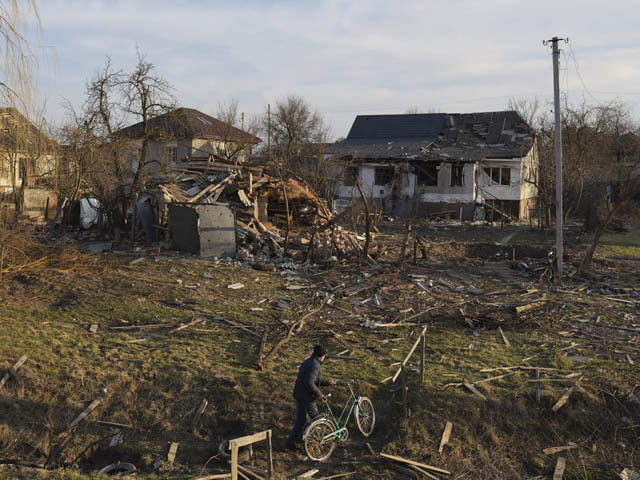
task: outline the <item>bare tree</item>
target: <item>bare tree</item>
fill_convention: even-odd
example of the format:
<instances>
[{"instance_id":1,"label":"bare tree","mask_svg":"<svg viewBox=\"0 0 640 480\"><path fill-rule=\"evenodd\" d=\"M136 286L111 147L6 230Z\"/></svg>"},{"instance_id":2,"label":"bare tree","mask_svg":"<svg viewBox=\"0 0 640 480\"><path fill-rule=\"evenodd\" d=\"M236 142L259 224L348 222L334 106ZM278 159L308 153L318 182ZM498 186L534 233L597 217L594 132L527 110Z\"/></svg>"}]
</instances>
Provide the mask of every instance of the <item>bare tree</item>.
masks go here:
<instances>
[{"instance_id":1,"label":"bare tree","mask_svg":"<svg viewBox=\"0 0 640 480\"><path fill-rule=\"evenodd\" d=\"M326 196L331 190L331 182L330 167L325 160L325 150L329 135L329 130L320 114L309 106L303 98L293 95L277 101L271 115L270 120L265 113L262 126L264 133L270 132L271 138L271 158L293 175L303 180L313 189L320 194Z\"/></svg>"},{"instance_id":2,"label":"bare tree","mask_svg":"<svg viewBox=\"0 0 640 480\"><path fill-rule=\"evenodd\" d=\"M219 103L216 116L223 124L222 138L214 143L214 149L217 155L235 164L244 161L250 153L252 148L255 144L255 138L259 129L259 119L255 116L245 118L245 114L239 110L239 102L235 97L228 102Z\"/></svg>"},{"instance_id":3,"label":"bare tree","mask_svg":"<svg viewBox=\"0 0 640 480\"><path fill-rule=\"evenodd\" d=\"M171 85L156 73L154 65L138 51L138 61L131 73L114 69L108 57L105 64L86 85L86 100L79 113L70 108L70 123L65 129L68 141L67 151L74 165L76 178L75 185L83 184L85 191L99 200L109 220L115 225L124 222L134 197L145 188L146 183L151 176L163 171L167 163L165 149L159 149L154 142L171 140L166 129L154 127L151 120L174 109L175 101ZM124 128L127 123L135 125Z\"/></svg>"}]
</instances>

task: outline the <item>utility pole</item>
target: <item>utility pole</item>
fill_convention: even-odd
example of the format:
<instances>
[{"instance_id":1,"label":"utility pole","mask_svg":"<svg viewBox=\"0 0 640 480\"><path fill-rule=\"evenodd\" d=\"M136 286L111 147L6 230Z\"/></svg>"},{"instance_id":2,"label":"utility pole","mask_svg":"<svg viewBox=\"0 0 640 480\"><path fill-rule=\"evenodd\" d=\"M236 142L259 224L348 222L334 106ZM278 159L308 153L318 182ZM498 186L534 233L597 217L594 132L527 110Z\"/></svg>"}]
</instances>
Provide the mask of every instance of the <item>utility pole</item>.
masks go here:
<instances>
[{"instance_id":1,"label":"utility pole","mask_svg":"<svg viewBox=\"0 0 640 480\"><path fill-rule=\"evenodd\" d=\"M242 129L244 132L245 126L245 113L243 112L242 111L241 116Z\"/></svg>"},{"instance_id":2,"label":"utility pole","mask_svg":"<svg viewBox=\"0 0 640 480\"><path fill-rule=\"evenodd\" d=\"M559 61L560 51L558 47L558 43L561 39L568 43L568 39L562 39L554 36L551 40L542 42L546 46L550 41L552 45L553 71L554 97L555 145L556 175L556 241L557 271L559 276L563 275L563 212L562 189L562 146L560 103L559 82Z\"/></svg>"},{"instance_id":3,"label":"utility pole","mask_svg":"<svg viewBox=\"0 0 640 480\"><path fill-rule=\"evenodd\" d=\"M271 158L271 113L270 104L268 104L268 159L270 162Z\"/></svg>"}]
</instances>

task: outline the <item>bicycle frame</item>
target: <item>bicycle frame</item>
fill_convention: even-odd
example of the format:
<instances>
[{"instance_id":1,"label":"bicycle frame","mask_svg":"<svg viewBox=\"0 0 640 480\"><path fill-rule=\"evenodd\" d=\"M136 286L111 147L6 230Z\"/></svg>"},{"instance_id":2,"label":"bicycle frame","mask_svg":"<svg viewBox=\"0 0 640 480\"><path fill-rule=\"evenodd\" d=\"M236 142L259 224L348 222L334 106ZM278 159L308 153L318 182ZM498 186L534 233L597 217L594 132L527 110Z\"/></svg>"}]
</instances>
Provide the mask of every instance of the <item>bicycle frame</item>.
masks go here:
<instances>
[{"instance_id":1,"label":"bicycle frame","mask_svg":"<svg viewBox=\"0 0 640 480\"><path fill-rule=\"evenodd\" d=\"M346 383L349 388L350 394L337 420L328 402L325 403L331 420L336 427L335 431L323 437L322 442L336 438L339 441L343 441L343 432L348 432L347 425L354 408L358 401L358 399L353 391L350 383ZM344 416L345 417L343 426L341 428L340 424Z\"/></svg>"}]
</instances>

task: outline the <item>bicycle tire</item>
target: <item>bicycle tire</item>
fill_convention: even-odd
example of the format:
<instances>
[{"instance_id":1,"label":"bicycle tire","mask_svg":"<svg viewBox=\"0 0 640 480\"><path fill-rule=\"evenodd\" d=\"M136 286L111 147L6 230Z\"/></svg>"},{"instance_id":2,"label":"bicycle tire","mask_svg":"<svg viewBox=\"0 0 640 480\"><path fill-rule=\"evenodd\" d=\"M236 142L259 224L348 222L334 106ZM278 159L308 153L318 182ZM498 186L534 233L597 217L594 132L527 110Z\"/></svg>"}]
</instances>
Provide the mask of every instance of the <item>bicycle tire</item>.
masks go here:
<instances>
[{"instance_id":1,"label":"bicycle tire","mask_svg":"<svg viewBox=\"0 0 640 480\"><path fill-rule=\"evenodd\" d=\"M368 397L364 396L359 398L355 408L355 417L358 428L364 437L369 437L373 431L375 424L375 411L371 401Z\"/></svg>"},{"instance_id":2,"label":"bicycle tire","mask_svg":"<svg viewBox=\"0 0 640 480\"><path fill-rule=\"evenodd\" d=\"M336 427L331 421L325 418L320 418L313 421L307 428L303 436L304 449L307 456L311 459L319 462L327 459L332 453L336 446L337 440L335 437L322 443L323 437L335 431Z\"/></svg>"}]
</instances>

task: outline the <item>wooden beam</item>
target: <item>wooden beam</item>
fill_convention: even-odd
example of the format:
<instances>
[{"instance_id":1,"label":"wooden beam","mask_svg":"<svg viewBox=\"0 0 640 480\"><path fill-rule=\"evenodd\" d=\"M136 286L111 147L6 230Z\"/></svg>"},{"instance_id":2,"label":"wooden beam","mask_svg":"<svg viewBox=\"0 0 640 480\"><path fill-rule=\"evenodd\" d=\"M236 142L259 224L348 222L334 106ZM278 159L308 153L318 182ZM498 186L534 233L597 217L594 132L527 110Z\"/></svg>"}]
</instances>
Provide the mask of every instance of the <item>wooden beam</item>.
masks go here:
<instances>
[{"instance_id":1,"label":"wooden beam","mask_svg":"<svg viewBox=\"0 0 640 480\"><path fill-rule=\"evenodd\" d=\"M74 419L68 427L69 430L77 425L83 420L101 403L101 399L95 399L79 416Z\"/></svg>"},{"instance_id":2,"label":"wooden beam","mask_svg":"<svg viewBox=\"0 0 640 480\"><path fill-rule=\"evenodd\" d=\"M511 345L509 341L503 331L501 327L499 327L499 331L505 344L507 347L511 347Z\"/></svg>"},{"instance_id":3,"label":"wooden beam","mask_svg":"<svg viewBox=\"0 0 640 480\"><path fill-rule=\"evenodd\" d=\"M487 401L487 398L480 392L477 389L474 385L470 383L466 380L463 380L463 385L469 390L480 398L485 401Z\"/></svg>"},{"instance_id":4,"label":"wooden beam","mask_svg":"<svg viewBox=\"0 0 640 480\"><path fill-rule=\"evenodd\" d=\"M448 443L452 429L452 424L449 420L448 422L447 420L445 428L443 432L440 444L438 450L439 453L442 454L445 445Z\"/></svg>"},{"instance_id":5,"label":"wooden beam","mask_svg":"<svg viewBox=\"0 0 640 480\"><path fill-rule=\"evenodd\" d=\"M422 336L424 336L427 329L427 327L424 327L418 338L415 342L407 355L401 364L400 368L397 371L394 375L392 379L392 383L396 383L395 382L400 374L402 369L406 364L409 360L413 353L417 347L420 341Z\"/></svg>"},{"instance_id":6,"label":"wooden beam","mask_svg":"<svg viewBox=\"0 0 640 480\"><path fill-rule=\"evenodd\" d=\"M566 464L566 458L562 457L558 457L553 476L553 480L562 480Z\"/></svg>"},{"instance_id":7,"label":"wooden beam","mask_svg":"<svg viewBox=\"0 0 640 480\"><path fill-rule=\"evenodd\" d=\"M175 442L171 442L167 456L167 460L169 464L173 464L174 463L177 452L179 445L179 443Z\"/></svg>"},{"instance_id":8,"label":"wooden beam","mask_svg":"<svg viewBox=\"0 0 640 480\"><path fill-rule=\"evenodd\" d=\"M583 377L580 377L576 383L571 387L563 394L552 408L553 412L556 412L566 403L570 396L576 388L578 384Z\"/></svg>"},{"instance_id":9,"label":"wooden beam","mask_svg":"<svg viewBox=\"0 0 640 480\"><path fill-rule=\"evenodd\" d=\"M206 409L208 405L208 401L205 399L203 399L197 411L192 423L191 430L191 431L195 433L196 428L199 421L201 417Z\"/></svg>"},{"instance_id":10,"label":"wooden beam","mask_svg":"<svg viewBox=\"0 0 640 480\"><path fill-rule=\"evenodd\" d=\"M450 475L451 473L450 471L419 462L407 459L398 456L382 453L380 453L380 456L387 459L396 461L412 465L446 475Z\"/></svg>"},{"instance_id":11,"label":"wooden beam","mask_svg":"<svg viewBox=\"0 0 640 480\"><path fill-rule=\"evenodd\" d=\"M23 356L19 358L17 362L12 367L14 372L18 372L16 371L24 364L27 359L27 355L23 355ZM0 388L2 388L9 379L10 377L11 379L11 375L8 371L0 381Z\"/></svg>"}]
</instances>

